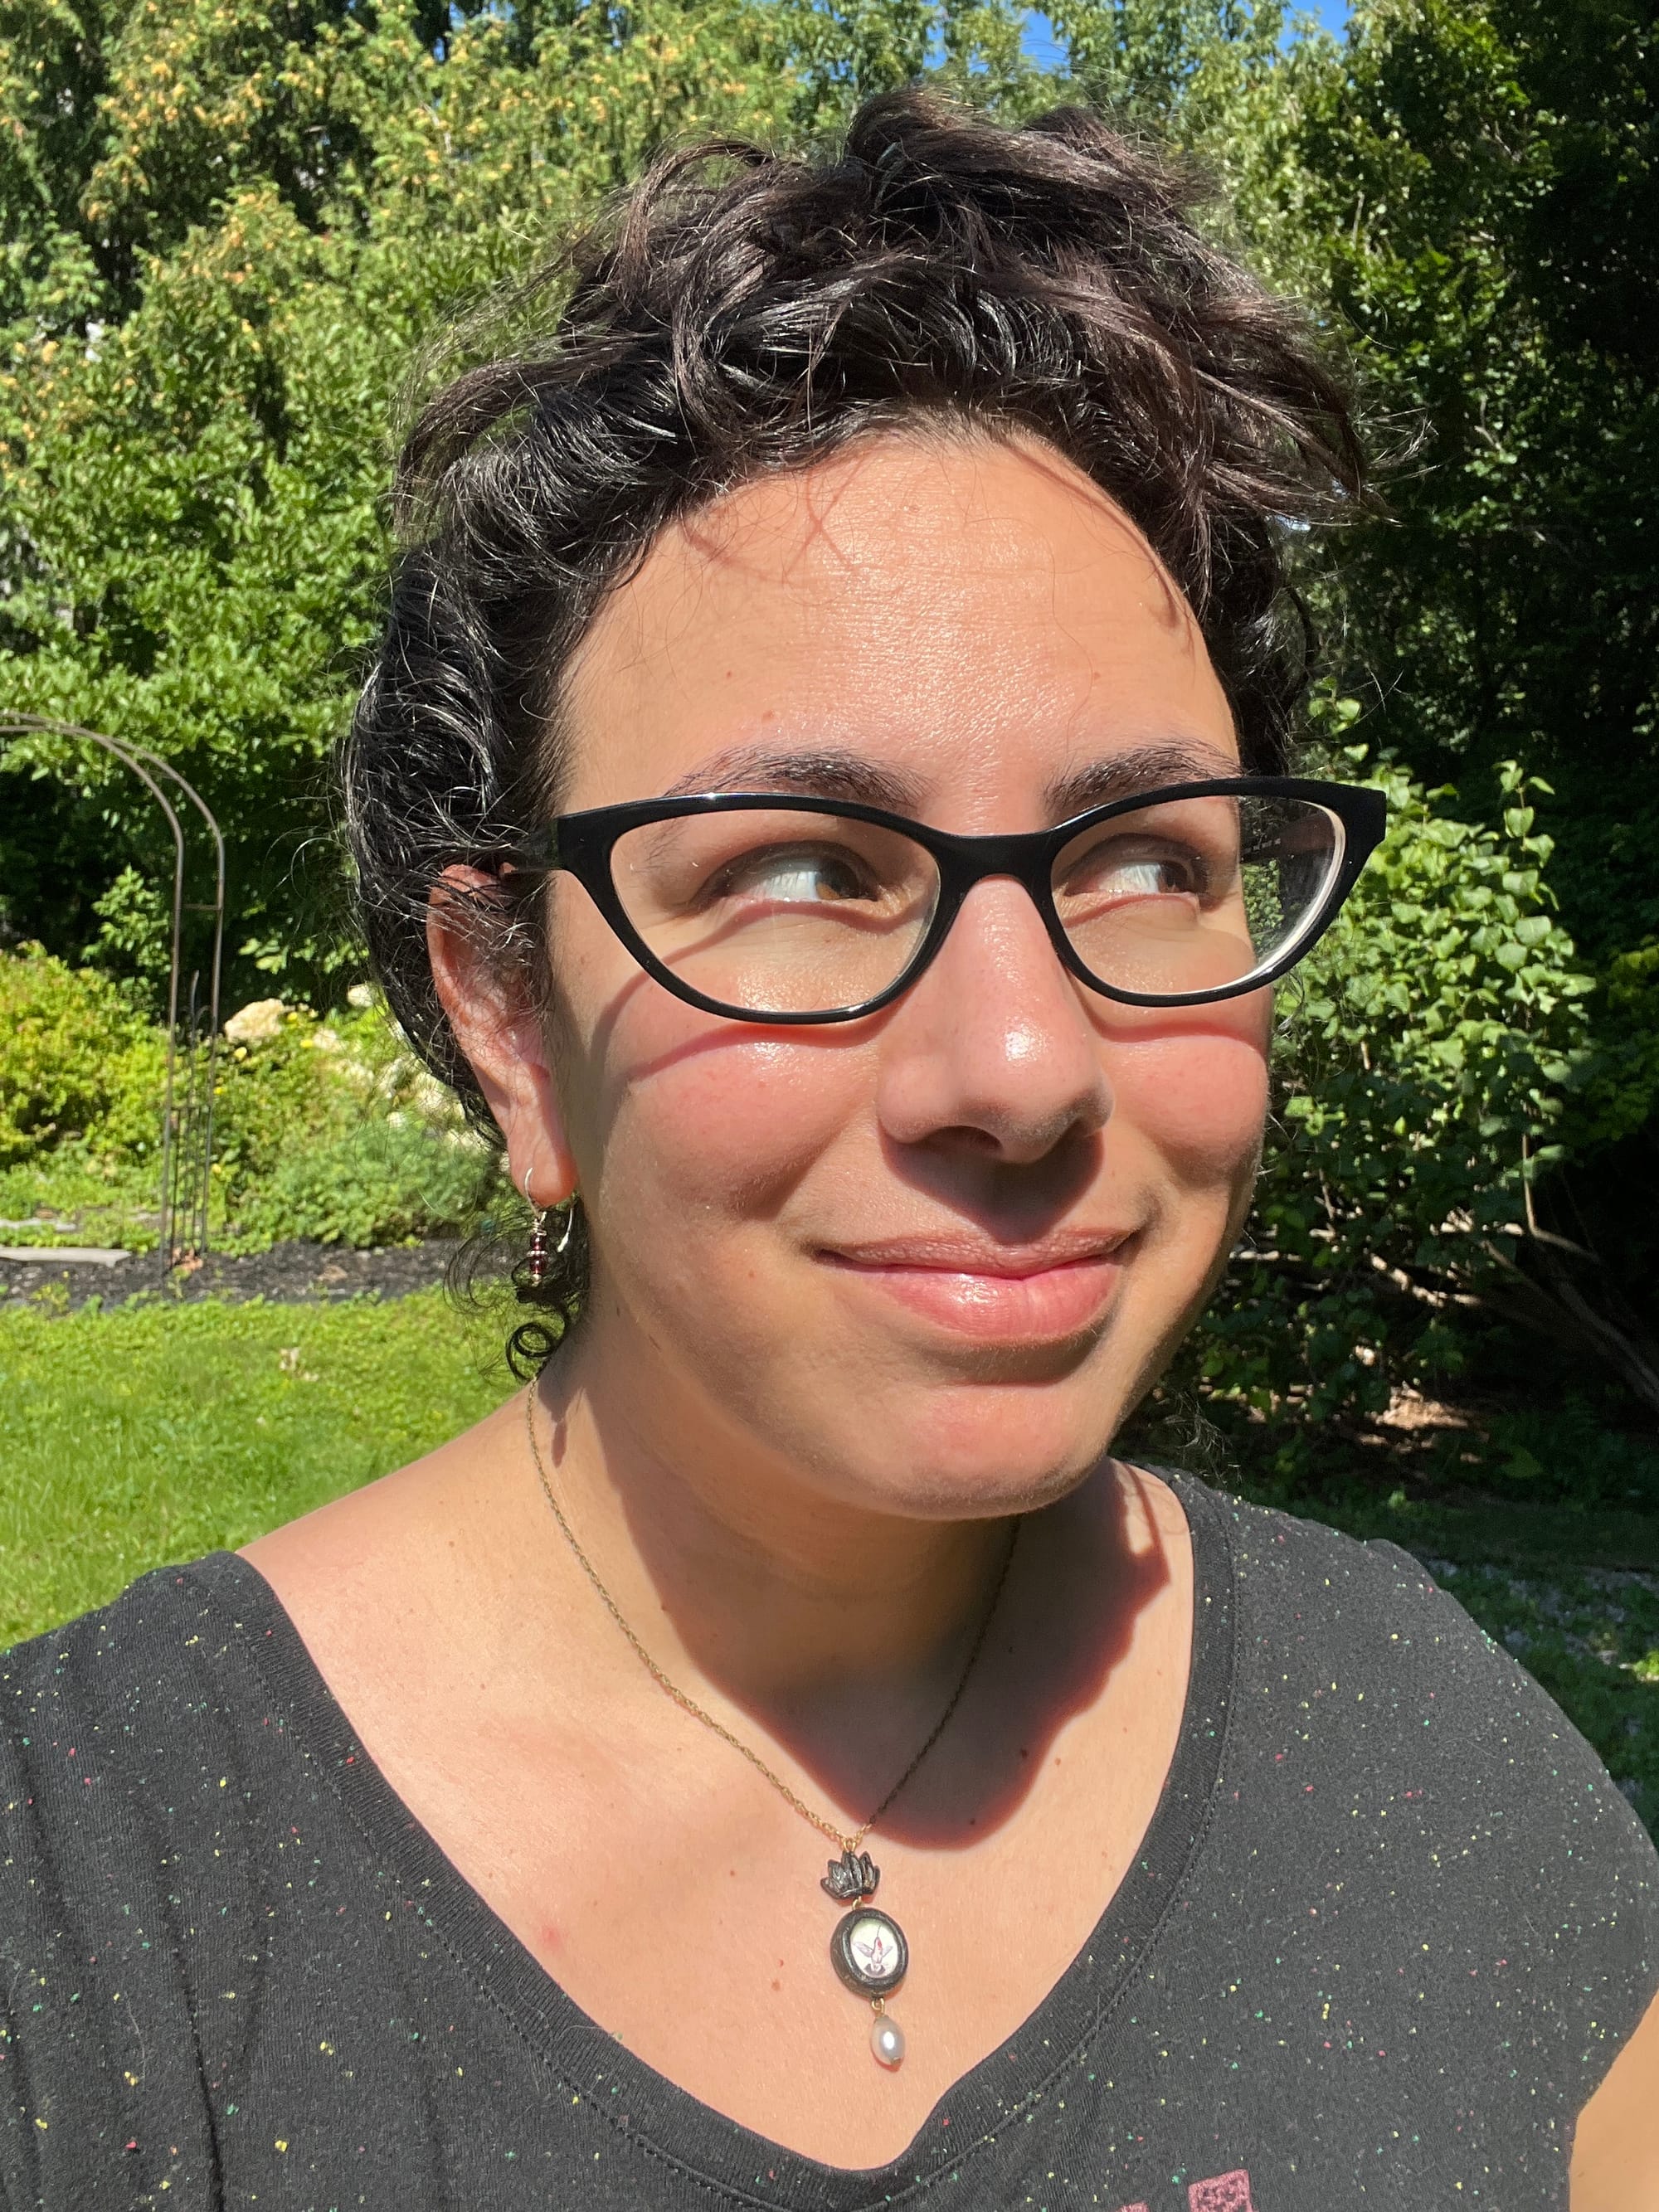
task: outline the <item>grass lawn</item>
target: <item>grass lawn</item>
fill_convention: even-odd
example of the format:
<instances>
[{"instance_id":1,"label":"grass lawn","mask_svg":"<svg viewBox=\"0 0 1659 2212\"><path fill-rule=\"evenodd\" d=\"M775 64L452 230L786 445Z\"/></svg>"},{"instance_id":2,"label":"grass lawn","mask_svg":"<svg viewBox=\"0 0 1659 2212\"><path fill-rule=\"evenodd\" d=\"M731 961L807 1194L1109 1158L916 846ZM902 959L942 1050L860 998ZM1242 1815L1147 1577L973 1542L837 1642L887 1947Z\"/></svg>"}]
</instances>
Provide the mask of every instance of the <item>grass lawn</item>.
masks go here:
<instances>
[{"instance_id":1,"label":"grass lawn","mask_svg":"<svg viewBox=\"0 0 1659 2212\"><path fill-rule=\"evenodd\" d=\"M479 1418L507 1393L511 1378L489 1358L489 1342L433 1291L382 1304L361 1299L337 1304L136 1304L105 1314L88 1308L64 1316L19 1310L0 1317L0 1646L104 1602L149 1567L232 1547L402 1463Z\"/></svg>"},{"instance_id":2,"label":"grass lawn","mask_svg":"<svg viewBox=\"0 0 1659 2212\"><path fill-rule=\"evenodd\" d=\"M364 1299L336 1305L147 1304L59 1316L25 1310L0 1315L0 1646L106 1601L148 1567L236 1545L425 1450L487 1412L510 1388L489 1323L465 1322L435 1290L383 1304ZM1659 1832L1659 1515L1624 1508L1414 1502L1355 1490L1316 1512L1360 1535L1387 1534L1423 1559L1488 1632L1516 1653L1592 1741L1650 1826Z\"/></svg>"}]
</instances>

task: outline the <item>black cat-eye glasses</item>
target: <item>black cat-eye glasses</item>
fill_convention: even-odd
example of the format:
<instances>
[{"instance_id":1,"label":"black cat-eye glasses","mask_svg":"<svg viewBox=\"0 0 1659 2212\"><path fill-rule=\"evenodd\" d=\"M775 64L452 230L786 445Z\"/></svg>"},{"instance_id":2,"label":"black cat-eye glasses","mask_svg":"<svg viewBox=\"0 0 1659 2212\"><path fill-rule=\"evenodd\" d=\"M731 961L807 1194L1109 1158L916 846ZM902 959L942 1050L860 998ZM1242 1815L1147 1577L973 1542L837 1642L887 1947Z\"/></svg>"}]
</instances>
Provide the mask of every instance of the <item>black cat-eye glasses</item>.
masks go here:
<instances>
[{"instance_id":1,"label":"black cat-eye glasses","mask_svg":"<svg viewBox=\"0 0 1659 2212\"><path fill-rule=\"evenodd\" d=\"M1188 781L1100 805L1046 830L1006 836L960 836L874 807L816 797L719 793L615 805L559 817L532 848L495 856L501 866L574 876L635 960L667 990L707 1012L739 1020L800 1025L852 1021L884 1007L915 982L939 951L969 890L987 878L1011 878L1030 896L1063 965L1086 986L1115 1001L1142 1006L1195 1006L1269 985L1304 956L1333 921L1385 828L1385 799L1374 789L1279 776Z\"/></svg>"}]
</instances>

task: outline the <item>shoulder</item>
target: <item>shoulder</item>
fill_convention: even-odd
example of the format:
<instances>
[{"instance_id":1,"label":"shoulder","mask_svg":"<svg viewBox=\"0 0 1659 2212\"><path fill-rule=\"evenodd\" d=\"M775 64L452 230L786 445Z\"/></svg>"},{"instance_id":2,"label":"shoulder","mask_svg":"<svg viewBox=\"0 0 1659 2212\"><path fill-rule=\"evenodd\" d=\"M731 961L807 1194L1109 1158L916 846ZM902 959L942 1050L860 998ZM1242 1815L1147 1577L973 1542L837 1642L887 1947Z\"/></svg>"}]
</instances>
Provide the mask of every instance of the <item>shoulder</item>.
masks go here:
<instances>
[{"instance_id":1,"label":"shoulder","mask_svg":"<svg viewBox=\"0 0 1659 2212\"><path fill-rule=\"evenodd\" d=\"M1274 1668L1280 1683L1298 1685L1311 1698L1342 1697L1344 1668L1353 1704L1375 1697L1419 1723L1491 1727L1511 1711L1518 1726L1583 1744L1564 1714L1504 1650L1492 1640L1422 1562L1391 1540L1357 1539L1328 1525L1238 1498L1184 1479L1182 1494L1214 1526L1229 1557L1231 1590L1237 1607L1241 1667L1258 1676Z\"/></svg>"},{"instance_id":2,"label":"shoulder","mask_svg":"<svg viewBox=\"0 0 1659 2212\"><path fill-rule=\"evenodd\" d=\"M1196 1524L1208 1519L1229 1562L1225 1582L1235 1613L1226 1762L1238 1844L1259 1893L1283 1881L1298 1893L1298 1911L1328 1916L1336 1901L1419 1955L1444 1956L1470 1982L1502 1977L1510 1996L1577 2039L1573 2063L1586 2094L1659 1989L1659 1854L1598 1755L1551 1698L1414 1558L1389 1541L1360 1541L1319 1524L1182 1483Z\"/></svg>"},{"instance_id":3,"label":"shoulder","mask_svg":"<svg viewBox=\"0 0 1659 2212\"><path fill-rule=\"evenodd\" d=\"M162 1920L178 1905L164 1873L186 1854L217 1859L228 1874L237 1854L238 1825L252 1817L249 1747L274 1718L262 1685L257 1645L279 1633L273 1601L252 1571L227 1553L145 1576L110 1605L0 1654L0 1805L6 1816L0 1858L0 1942L14 1967L82 1939L95 1952L100 1928L113 1918Z\"/></svg>"},{"instance_id":4,"label":"shoulder","mask_svg":"<svg viewBox=\"0 0 1659 2212\"><path fill-rule=\"evenodd\" d=\"M1335 1715L1346 1741L1410 1746L1417 1765L1437 1767L1480 1747L1479 1768L1491 1781L1563 1804L1581 1796L1606 1810L1618 1833L1630 1838L1641 1865L1659 1878L1659 1859L1601 1759L1550 1696L1473 1618L1423 1563L1390 1540L1361 1540L1325 1525L1186 1483L1184 1492L1216 1525L1228 1554L1230 1589L1237 1611L1235 1678L1243 1697L1302 1713L1306 1731L1334 1744Z\"/></svg>"},{"instance_id":5,"label":"shoulder","mask_svg":"<svg viewBox=\"0 0 1659 2212\"><path fill-rule=\"evenodd\" d=\"M185 1744L206 1737L246 1686L249 1625L274 1635L274 1624L256 1618L269 1598L258 1577L231 1555L220 1553L188 1566L159 1570L139 1579L111 1604L0 1653L0 1758L9 1776L38 1786L50 1797L71 1764L78 1786L94 1788L98 1777L140 1783L159 1768L175 1767Z\"/></svg>"},{"instance_id":6,"label":"shoulder","mask_svg":"<svg viewBox=\"0 0 1659 2212\"><path fill-rule=\"evenodd\" d=\"M249 1566L225 1553L148 1576L106 1607L0 1654L0 2203L93 2203L130 2137L171 2141L187 2159L203 2126L202 2079L228 2079L242 2065L258 2008L236 1998L270 1940L271 1881L286 1879L285 1844L310 1826L292 1782L296 1768L281 1698L283 1626L274 1598Z\"/></svg>"},{"instance_id":7,"label":"shoulder","mask_svg":"<svg viewBox=\"0 0 1659 2212\"><path fill-rule=\"evenodd\" d=\"M1340 1612L1355 1598L1374 1601L1384 1594L1408 1601L1435 1596L1438 1585L1422 1563L1391 1540L1357 1539L1327 1523L1250 1501L1184 1475L1176 1477L1181 1496L1223 1530L1241 1589L1255 1587L1279 1600L1292 1591L1324 1611Z\"/></svg>"}]
</instances>

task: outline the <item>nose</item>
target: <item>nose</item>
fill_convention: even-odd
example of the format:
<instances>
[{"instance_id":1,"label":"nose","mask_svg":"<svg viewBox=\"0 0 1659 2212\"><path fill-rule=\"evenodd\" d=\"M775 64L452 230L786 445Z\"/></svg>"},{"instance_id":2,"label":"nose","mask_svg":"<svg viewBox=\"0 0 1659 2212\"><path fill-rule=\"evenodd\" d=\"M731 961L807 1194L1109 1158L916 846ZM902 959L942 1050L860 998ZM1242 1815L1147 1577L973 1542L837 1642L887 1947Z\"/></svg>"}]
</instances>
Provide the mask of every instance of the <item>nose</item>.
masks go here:
<instances>
[{"instance_id":1,"label":"nose","mask_svg":"<svg viewBox=\"0 0 1659 2212\"><path fill-rule=\"evenodd\" d=\"M1112 1098L1096 1030L1029 895L1012 880L990 879L974 886L936 959L899 1006L884 1036L877 1110L885 1133L902 1144L950 1146L1012 1165L1039 1162L1071 1139L1098 1132L1110 1116Z\"/></svg>"}]
</instances>

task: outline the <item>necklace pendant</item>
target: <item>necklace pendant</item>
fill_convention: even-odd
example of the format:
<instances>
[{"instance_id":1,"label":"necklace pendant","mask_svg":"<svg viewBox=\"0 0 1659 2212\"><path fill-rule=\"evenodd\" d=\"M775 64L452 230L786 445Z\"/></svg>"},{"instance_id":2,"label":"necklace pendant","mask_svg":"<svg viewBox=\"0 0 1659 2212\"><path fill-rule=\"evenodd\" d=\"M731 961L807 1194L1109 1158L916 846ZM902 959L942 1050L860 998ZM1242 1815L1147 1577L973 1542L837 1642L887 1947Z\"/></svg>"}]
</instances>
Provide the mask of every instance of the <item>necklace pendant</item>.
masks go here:
<instances>
[{"instance_id":1,"label":"necklace pendant","mask_svg":"<svg viewBox=\"0 0 1659 2212\"><path fill-rule=\"evenodd\" d=\"M908 1944L902 1930L890 1915L862 1903L842 1917L830 1938L830 1955L836 1974L848 1989L867 1998L884 1998L899 1988L908 1968Z\"/></svg>"},{"instance_id":2,"label":"necklace pendant","mask_svg":"<svg viewBox=\"0 0 1659 2212\"><path fill-rule=\"evenodd\" d=\"M903 2061L906 2047L904 2034L898 2024L886 2013L884 2001L878 1997L873 2001L874 2017L870 2038L872 2052L878 2063L890 2071L897 2069Z\"/></svg>"},{"instance_id":3,"label":"necklace pendant","mask_svg":"<svg viewBox=\"0 0 1659 2212\"><path fill-rule=\"evenodd\" d=\"M830 1957L836 1974L846 1987L871 2002L874 2014L870 2039L872 2055L884 2069L896 2070L906 2054L904 2033L886 2012L885 1999L903 1980L908 1966L908 1942L894 1918L867 1903L878 1885L879 1873L868 1854L847 1845L839 1860L831 1860L820 1886L833 1899L853 1906L839 1920L830 1937Z\"/></svg>"},{"instance_id":4,"label":"necklace pendant","mask_svg":"<svg viewBox=\"0 0 1659 2212\"><path fill-rule=\"evenodd\" d=\"M828 1872L820 1882L823 1889L837 1902L848 1903L873 1896L879 1883L879 1872L866 1850L855 1855L850 1846L844 1848L840 1860L829 1861Z\"/></svg>"}]
</instances>

